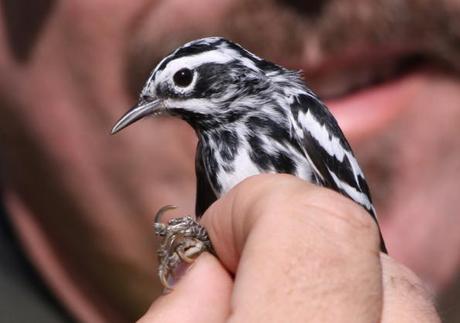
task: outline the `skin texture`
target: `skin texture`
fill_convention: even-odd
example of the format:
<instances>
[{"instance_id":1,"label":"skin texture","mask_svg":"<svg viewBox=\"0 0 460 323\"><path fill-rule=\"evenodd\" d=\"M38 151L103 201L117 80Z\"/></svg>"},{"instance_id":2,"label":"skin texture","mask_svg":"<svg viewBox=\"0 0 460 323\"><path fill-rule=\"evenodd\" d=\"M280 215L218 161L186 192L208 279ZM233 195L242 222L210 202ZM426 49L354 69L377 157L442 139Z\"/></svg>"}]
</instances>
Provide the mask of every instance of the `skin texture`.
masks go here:
<instances>
[{"instance_id":1,"label":"skin texture","mask_svg":"<svg viewBox=\"0 0 460 323\"><path fill-rule=\"evenodd\" d=\"M376 69L381 56L400 59L391 53L414 48L430 58L424 66L401 81L401 86L379 85L327 100L351 143L369 181L391 257L415 271L437 296L454 295L460 269L458 200L460 159L459 128L460 81L458 75L458 3L454 1L323 1L318 7L298 8L295 1L225 1L197 0L145 1L95 1L85 0L59 2L50 0L35 2L33 9L26 1L3 1L0 6L0 60L0 139L3 199L10 218L28 256L58 299L81 321L100 322L132 321L140 316L161 292L155 273L155 243L151 228L152 215L164 204L176 204L179 208L177 215L192 213L194 208L194 154L196 139L191 129L183 122L166 118L147 120L114 137L108 135L113 124L132 104L150 70L162 56L187 40L210 35L222 35L241 43L259 55L293 68L304 69L306 79L319 92L331 73L341 69L355 70L364 64ZM445 312L455 321L455 296L444 299Z\"/></svg>"},{"instance_id":2,"label":"skin texture","mask_svg":"<svg viewBox=\"0 0 460 323\"><path fill-rule=\"evenodd\" d=\"M221 262L208 254L203 254L188 270L176 284L174 291L159 298L139 322L282 322L336 322L340 321L367 322L440 322L429 295L418 278L410 271L379 251L379 238L377 226L363 209L334 192L313 186L289 175L259 175L244 181L216 203L207 211L204 223L209 229L211 238L224 237L216 240L215 248ZM189 296L195 290L193 302ZM185 307L185 312L176 310Z\"/></svg>"}]
</instances>

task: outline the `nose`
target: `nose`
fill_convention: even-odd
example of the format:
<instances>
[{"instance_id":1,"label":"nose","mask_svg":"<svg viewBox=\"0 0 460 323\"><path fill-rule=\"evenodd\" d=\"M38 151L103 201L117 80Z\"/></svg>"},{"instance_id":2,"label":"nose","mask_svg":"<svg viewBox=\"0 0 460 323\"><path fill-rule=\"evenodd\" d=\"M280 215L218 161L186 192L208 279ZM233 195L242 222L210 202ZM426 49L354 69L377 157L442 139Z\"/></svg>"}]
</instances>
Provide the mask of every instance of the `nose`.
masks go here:
<instances>
[{"instance_id":1,"label":"nose","mask_svg":"<svg viewBox=\"0 0 460 323\"><path fill-rule=\"evenodd\" d=\"M276 0L280 5L290 7L300 14L313 17L314 16L319 16L325 6L329 0Z\"/></svg>"}]
</instances>

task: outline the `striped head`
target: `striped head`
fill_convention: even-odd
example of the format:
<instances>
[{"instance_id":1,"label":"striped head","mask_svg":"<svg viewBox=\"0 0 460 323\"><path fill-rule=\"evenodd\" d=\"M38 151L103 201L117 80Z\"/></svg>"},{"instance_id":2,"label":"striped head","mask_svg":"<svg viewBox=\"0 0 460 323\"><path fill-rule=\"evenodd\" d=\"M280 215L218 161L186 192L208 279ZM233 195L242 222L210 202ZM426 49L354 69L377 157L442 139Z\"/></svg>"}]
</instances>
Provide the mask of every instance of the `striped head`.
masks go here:
<instances>
[{"instance_id":1,"label":"striped head","mask_svg":"<svg viewBox=\"0 0 460 323\"><path fill-rule=\"evenodd\" d=\"M154 68L141 93L138 103L120 119L113 129L112 134L147 115L167 114L179 117L185 120L198 131L208 127L214 127L221 123L227 123L237 119L255 107L263 105L271 85L271 76L287 71L272 63L265 61L236 44L223 38L215 37L209 37L190 42L177 49L165 58Z\"/></svg>"}]
</instances>

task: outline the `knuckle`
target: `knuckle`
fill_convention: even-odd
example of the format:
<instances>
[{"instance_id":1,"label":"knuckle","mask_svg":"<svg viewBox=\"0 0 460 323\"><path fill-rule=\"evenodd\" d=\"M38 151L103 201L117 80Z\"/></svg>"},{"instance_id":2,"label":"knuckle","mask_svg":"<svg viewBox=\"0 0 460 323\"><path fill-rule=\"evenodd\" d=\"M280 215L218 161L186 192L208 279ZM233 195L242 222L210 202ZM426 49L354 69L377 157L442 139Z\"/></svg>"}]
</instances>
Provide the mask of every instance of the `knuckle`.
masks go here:
<instances>
[{"instance_id":1,"label":"knuckle","mask_svg":"<svg viewBox=\"0 0 460 323\"><path fill-rule=\"evenodd\" d=\"M315 223L320 225L323 229L328 231L328 234L333 234L339 239L346 241L358 241L367 240L378 248L380 240L379 231L376 221L372 217L365 209L356 203L340 194L328 189L323 188L319 188L308 192L301 193L302 196L295 198L303 201L298 205L310 211L311 214L318 214L314 219Z\"/></svg>"},{"instance_id":2,"label":"knuckle","mask_svg":"<svg viewBox=\"0 0 460 323\"><path fill-rule=\"evenodd\" d=\"M338 242L350 242L355 248L364 243L379 248L380 239L379 230L376 222L364 208L350 199L335 191L307 183L293 176L276 174L265 174L252 177L243 181L232 192L234 209L235 213L250 215L242 222L253 224L263 217L271 222L279 223L293 221L311 226L307 230L318 228L326 235Z\"/></svg>"}]
</instances>

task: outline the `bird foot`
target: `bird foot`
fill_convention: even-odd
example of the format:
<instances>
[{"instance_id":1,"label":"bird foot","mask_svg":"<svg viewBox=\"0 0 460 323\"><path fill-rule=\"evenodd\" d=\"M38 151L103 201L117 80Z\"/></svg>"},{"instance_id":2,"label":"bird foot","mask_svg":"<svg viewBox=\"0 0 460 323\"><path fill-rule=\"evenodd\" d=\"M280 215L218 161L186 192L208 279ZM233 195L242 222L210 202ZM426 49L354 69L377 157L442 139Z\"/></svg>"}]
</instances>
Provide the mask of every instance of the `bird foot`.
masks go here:
<instances>
[{"instance_id":1,"label":"bird foot","mask_svg":"<svg viewBox=\"0 0 460 323\"><path fill-rule=\"evenodd\" d=\"M166 224L160 222L162 216L165 212L177 208L169 205L160 209L155 216L154 229L156 235L162 238L160 246L157 252L159 266L158 273L160 281L165 288L171 289L170 278L174 279L174 274L178 267L183 262L191 264L202 252L207 251L213 253L213 249L207 233L206 229L191 217L187 216L175 218L172 219Z\"/></svg>"}]
</instances>

